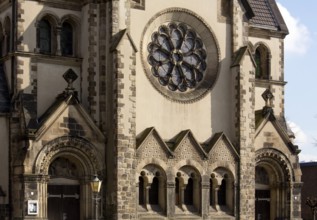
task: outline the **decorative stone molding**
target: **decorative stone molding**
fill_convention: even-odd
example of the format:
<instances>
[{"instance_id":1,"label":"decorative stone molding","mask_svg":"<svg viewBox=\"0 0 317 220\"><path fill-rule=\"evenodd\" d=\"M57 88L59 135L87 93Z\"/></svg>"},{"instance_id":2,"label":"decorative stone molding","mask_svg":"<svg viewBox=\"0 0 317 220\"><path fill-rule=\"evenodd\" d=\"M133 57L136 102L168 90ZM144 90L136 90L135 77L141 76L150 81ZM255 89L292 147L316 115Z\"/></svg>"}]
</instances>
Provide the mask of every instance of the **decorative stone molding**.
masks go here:
<instances>
[{"instance_id":1,"label":"decorative stone molding","mask_svg":"<svg viewBox=\"0 0 317 220\"><path fill-rule=\"evenodd\" d=\"M144 10L145 10L145 1L147 0L131 0L131 8L135 9Z\"/></svg>"},{"instance_id":2,"label":"decorative stone molding","mask_svg":"<svg viewBox=\"0 0 317 220\"><path fill-rule=\"evenodd\" d=\"M294 175L293 170L291 166L291 164L288 158L281 152L275 149L271 148L267 149L268 148L264 149L261 149L256 152L255 160L256 164L258 164L266 160L269 161L273 161L277 163L280 167L276 167L277 169L281 169L283 170L283 174L286 175L287 179L284 181L290 181L290 182L294 181Z\"/></svg>"},{"instance_id":3,"label":"decorative stone molding","mask_svg":"<svg viewBox=\"0 0 317 220\"><path fill-rule=\"evenodd\" d=\"M34 173L42 174L47 175L48 173L49 167L51 163L56 157L64 155L72 156L76 158L80 161L83 166L85 174L92 174L100 172L104 168L103 163L99 157L93 145L87 141L83 139L75 138L66 136L64 137L58 138L50 142L44 146L36 160L34 168Z\"/></svg>"}]
</instances>

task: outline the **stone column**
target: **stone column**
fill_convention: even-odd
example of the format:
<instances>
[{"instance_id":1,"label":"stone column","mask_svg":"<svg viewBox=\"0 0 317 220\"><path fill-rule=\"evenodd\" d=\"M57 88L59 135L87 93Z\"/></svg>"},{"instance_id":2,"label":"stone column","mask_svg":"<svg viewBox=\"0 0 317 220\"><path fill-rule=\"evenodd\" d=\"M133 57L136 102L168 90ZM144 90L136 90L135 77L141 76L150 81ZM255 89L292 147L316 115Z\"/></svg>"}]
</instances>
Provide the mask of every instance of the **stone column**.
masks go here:
<instances>
[{"instance_id":1,"label":"stone column","mask_svg":"<svg viewBox=\"0 0 317 220\"><path fill-rule=\"evenodd\" d=\"M301 189L303 185L303 183L295 182L292 185L292 192L291 201L292 199L291 205L292 203L291 212L291 219L295 220L299 220L302 219L301 216Z\"/></svg>"},{"instance_id":2,"label":"stone column","mask_svg":"<svg viewBox=\"0 0 317 220\"><path fill-rule=\"evenodd\" d=\"M219 211L218 198L219 185L218 187L217 185L214 189L214 206L215 210Z\"/></svg>"},{"instance_id":3,"label":"stone column","mask_svg":"<svg viewBox=\"0 0 317 220\"><path fill-rule=\"evenodd\" d=\"M209 210L210 192L210 182L208 176L207 177L203 177L203 179L201 185L202 190L201 195L202 195L201 202L201 210L203 218L204 219L208 219Z\"/></svg>"},{"instance_id":4,"label":"stone column","mask_svg":"<svg viewBox=\"0 0 317 220\"><path fill-rule=\"evenodd\" d=\"M239 201L239 213L238 215L240 219L254 219L255 213L255 150L254 146L255 124L255 113L254 108L255 100L254 69L255 69L253 61L249 51L248 47L242 47L239 51L244 53L244 57L240 64L232 69L235 80L236 95L235 100L237 100L236 107L237 107L236 120L236 134L240 155L239 178L239 198L236 200Z\"/></svg>"},{"instance_id":5,"label":"stone column","mask_svg":"<svg viewBox=\"0 0 317 220\"><path fill-rule=\"evenodd\" d=\"M182 210L185 211L186 209L184 205L184 201L185 203L184 199L185 191L184 193L186 186L185 184L185 186L183 185L181 186L180 187L180 191L179 196L180 194L180 199L179 204Z\"/></svg>"},{"instance_id":6,"label":"stone column","mask_svg":"<svg viewBox=\"0 0 317 220\"><path fill-rule=\"evenodd\" d=\"M47 188L48 176L44 175L26 174L23 176L24 192L24 208L25 214L23 215L30 217L34 217L34 215L29 215L28 212L28 201L33 200L38 202L38 204L37 208L38 214L36 214L36 218L38 219L45 220L47 219Z\"/></svg>"},{"instance_id":7,"label":"stone column","mask_svg":"<svg viewBox=\"0 0 317 220\"><path fill-rule=\"evenodd\" d=\"M130 0L111 0L112 8L112 28L113 39L120 43L114 45L111 50L113 60L110 60L113 69L109 75L112 75L112 91L110 91L112 96L112 112L113 122L109 130L109 134L114 134L109 138L111 143L113 138L113 144L108 144L113 150L112 155L114 163L113 178L113 182L115 198L115 209L114 219L136 219L137 208L136 199L135 174L136 160L136 125L135 121L136 115L136 111L135 62L136 51L132 44L129 36Z\"/></svg>"},{"instance_id":8,"label":"stone column","mask_svg":"<svg viewBox=\"0 0 317 220\"><path fill-rule=\"evenodd\" d=\"M57 46L56 44L57 48L56 55L62 55L61 50L61 26L57 26L59 27L56 27L56 40Z\"/></svg>"},{"instance_id":9,"label":"stone column","mask_svg":"<svg viewBox=\"0 0 317 220\"><path fill-rule=\"evenodd\" d=\"M237 205L239 201L238 200L238 183L234 182L234 205L233 203L234 209L234 216L238 216L238 212Z\"/></svg>"},{"instance_id":10,"label":"stone column","mask_svg":"<svg viewBox=\"0 0 317 220\"><path fill-rule=\"evenodd\" d=\"M149 210L147 211L151 210L149 203L149 191L151 187L150 185L149 185L145 187L144 198L145 196L145 206L146 210Z\"/></svg>"},{"instance_id":11,"label":"stone column","mask_svg":"<svg viewBox=\"0 0 317 220\"><path fill-rule=\"evenodd\" d=\"M166 187L167 200L166 201L166 208L167 218L172 218L175 214L175 182L167 182Z\"/></svg>"}]
</instances>

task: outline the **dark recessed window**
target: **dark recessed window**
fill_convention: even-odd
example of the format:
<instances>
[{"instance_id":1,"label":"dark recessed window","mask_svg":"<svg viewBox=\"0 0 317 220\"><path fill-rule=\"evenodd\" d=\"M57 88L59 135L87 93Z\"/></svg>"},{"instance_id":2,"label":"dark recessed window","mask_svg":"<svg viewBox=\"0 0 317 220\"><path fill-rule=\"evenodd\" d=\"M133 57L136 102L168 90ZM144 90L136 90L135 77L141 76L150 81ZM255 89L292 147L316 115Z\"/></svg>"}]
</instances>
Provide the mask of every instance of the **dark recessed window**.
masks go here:
<instances>
[{"instance_id":1,"label":"dark recessed window","mask_svg":"<svg viewBox=\"0 0 317 220\"><path fill-rule=\"evenodd\" d=\"M262 74L263 76L261 65L262 67L261 60L261 54L259 50L256 50L255 54L256 70L256 78L262 78Z\"/></svg>"},{"instance_id":2,"label":"dark recessed window","mask_svg":"<svg viewBox=\"0 0 317 220\"><path fill-rule=\"evenodd\" d=\"M51 53L51 29L52 29L51 25L48 20L44 19L43 19L39 22L38 31L38 47L41 53Z\"/></svg>"},{"instance_id":3,"label":"dark recessed window","mask_svg":"<svg viewBox=\"0 0 317 220\"><path fill-rule=\"evenodd\" d=\"M63 56L68 56L73 55L73 28L71 24L67 22L64 22L62 26L61 33L61 51Z\"/></svg>"},{"instance_id":4,"label":"dark recessed window","mask_svg":"<svg viewBox=\"0 0 317 220\"><path fill-rule=\"evenodd\" d=\"M184 193L184 204L187 205L193 205L193 180L194 179L190 178L189 177L188 182L185 188Z\"/></svg>"},{"instance_id":5,"label":"dark recessed window","mask_svg":"<svg viewBox=\"0 0 317 220\"><path fill-rule=\"evenodd\" d=\"M209 196L210 200L210 205L213 206L214 205L213 192L213 182L211 178L210 180L210 198Z\"/></svg>"},{"instance_id":6,"label":"dark recessed window","mask_svg":"<svg viewBox=\"0 0 317 220\"><path fill-rule=\"evenodd\" d=\"M179 184L180 184L178 178L175 178L175 205L179 205L180 204L180 200L179 195L180 197L179 192L180 187Z\"/></svg>"},{"instance_id":7,"label":"dark recessed window","mask_svg":"<svg viewBox=\"0 0 317 220\"><path fill-rule=\"evenodd\" d=\"M143 205L145 201L144 200L144 181L143 177L139 177L139 205Z\"/></svg>"},{"instance_id":8,"label":"dark recessed window","mask_svg":"<svg viewBox=\"0 0 317 220\"><path fill-rule=\"evenodd\" d=\"M9 18L8 17L5 21L5 26L6 42L6 53L9 53L11 48L10 46L11 44L10 45L11 37L11 23Z\"/></svg>"},{"instance_id":9,"label":"dark recessed window","mask_svg":"<svg viewBox=\"0 0 317 220\"><path fill-rule=\"evenodd\" d=\"M159 181L157 177L154 177L153 181L152 182L151 186L149 190L149 204L154 205L158 205L159 203Z\"/></svg>"},{"instance_id":10,"label":"dark recessed window","mask_svg":"<svg viewBox=\"0 0 317 220\"><path fill-rule=\"evenodd\" d=\"M265 46L261 45L256 49L254 56L255 61L256 65L256 69L255 74L256 79L269 79L270 73L270 58L268 50Z\"/></svg>"},{"instance_id":11,"label":"dark recessed window","mask_svg":"<svg viewBox=\"0 0 317 220\"><path fill-rule=\"evenodd\" d=\"M226 205L226 181L227 180L223 179L219 188L218 193L218 204L221 205Z\"/></svg>"}]
</instances>

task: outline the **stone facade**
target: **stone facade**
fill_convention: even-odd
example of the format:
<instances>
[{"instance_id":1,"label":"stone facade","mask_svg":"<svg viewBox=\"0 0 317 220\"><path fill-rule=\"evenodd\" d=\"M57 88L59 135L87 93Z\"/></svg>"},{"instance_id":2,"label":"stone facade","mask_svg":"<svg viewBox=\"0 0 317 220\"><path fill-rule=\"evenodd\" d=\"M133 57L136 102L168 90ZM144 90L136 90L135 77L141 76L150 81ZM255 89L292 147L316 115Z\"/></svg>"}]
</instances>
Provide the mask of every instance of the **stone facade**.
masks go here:
<instances>
[{"instance_id":1,"label":"stone facade","mask_svg":"<svg viewBox=\"0 0 317 220\"><path fill-rule=\"evenodd\" d=\"M284 116L284 41L288 31L274 0L199 0L193 1L161 0L159 4L155 1L140 0L82 1L77 0L59 1L2 0L0 6L0 94L0 112L1 146L0 165L4 171L0 173L0 219L120 219L233 219L250 220L301 219L301 171L298 162L298 147L292 143L294 135L287 126ZM101 191L96 195L90 187L90 183L96 174L102 181Z\"/></svg>"}]
</instances>

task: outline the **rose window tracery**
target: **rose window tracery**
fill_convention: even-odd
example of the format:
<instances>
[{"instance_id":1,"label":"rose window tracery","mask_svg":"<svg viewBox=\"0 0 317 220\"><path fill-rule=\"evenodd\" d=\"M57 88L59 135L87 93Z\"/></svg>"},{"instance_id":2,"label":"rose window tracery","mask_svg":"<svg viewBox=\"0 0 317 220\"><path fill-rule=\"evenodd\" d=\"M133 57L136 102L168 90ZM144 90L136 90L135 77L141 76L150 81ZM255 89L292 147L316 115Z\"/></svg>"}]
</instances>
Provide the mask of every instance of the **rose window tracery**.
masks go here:
<instances>
[{"instance_id":1,"label":"rose window tracery","mask_svg":"<svg viewBox=\"0 0 317 220\"><path fill-rule=\"evenodd\" d=\"M151 72L158 80L162 86L167 86L169 90L184 92L195 87L203 78L207 68L206 61L207 57L205 47L199 36L190 26L180 23L178 24L173 22L166 25L161 25L156 32L152 33L151 41L148 45L148 61L151 66Z\"/></svg>"}]
</instances>

